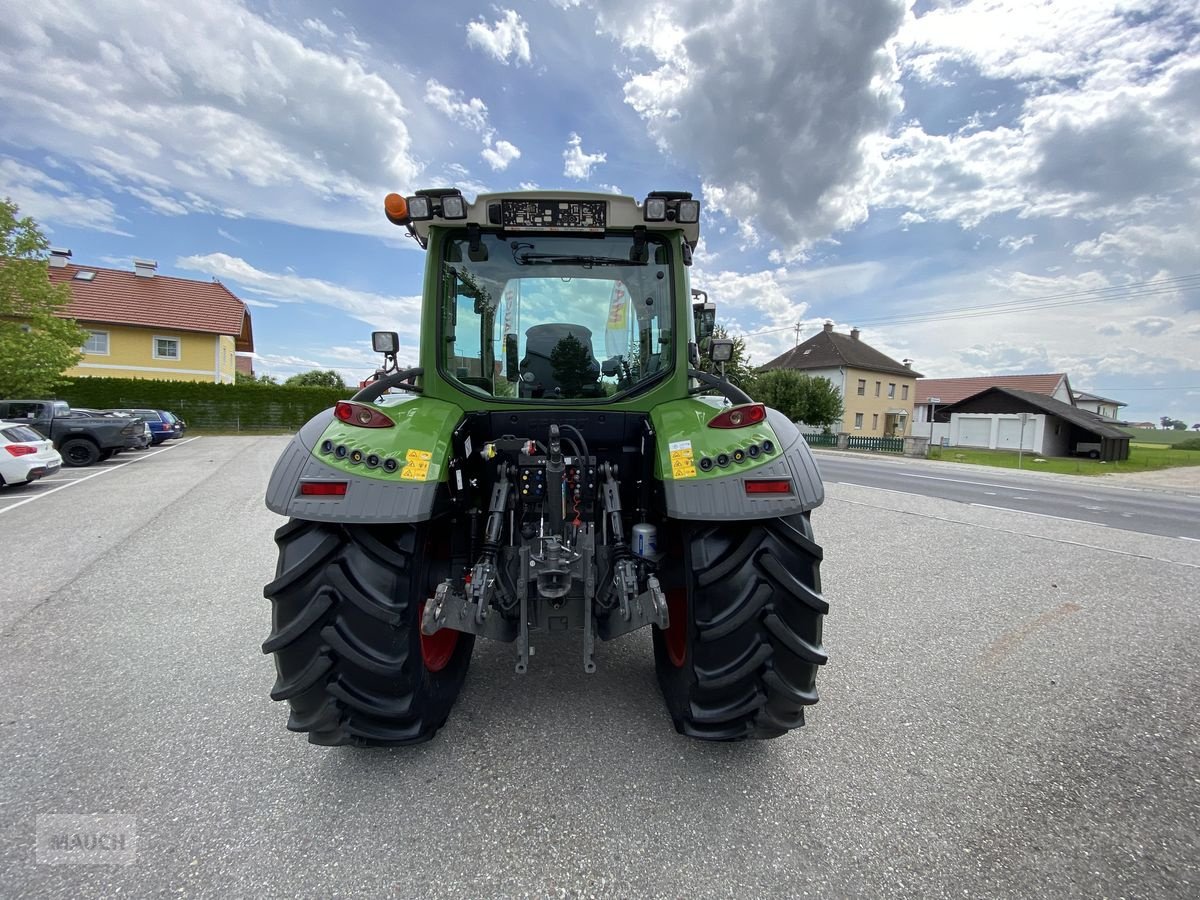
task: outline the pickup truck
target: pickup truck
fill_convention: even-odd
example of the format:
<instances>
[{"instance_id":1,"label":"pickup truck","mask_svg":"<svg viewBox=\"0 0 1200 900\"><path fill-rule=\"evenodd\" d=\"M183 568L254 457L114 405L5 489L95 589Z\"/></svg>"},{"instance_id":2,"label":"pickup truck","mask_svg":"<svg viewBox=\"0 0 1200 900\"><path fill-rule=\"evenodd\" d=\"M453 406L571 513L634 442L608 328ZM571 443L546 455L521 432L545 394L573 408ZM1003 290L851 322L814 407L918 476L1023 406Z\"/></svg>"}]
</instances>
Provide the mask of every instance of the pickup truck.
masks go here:
<instances>
[{"instance_id":1,"label":"pickup truck","mask_svg":"<svg viewBox=\"0 0 1200 900\"><path fill-rule=\"evenodd\" d=\"M89 466L129 446L144 429L141 421L112 417L93 417L73 412L66 402L58 400L0 400L0 419L30 426L50 440L61 455L65 465L75 467Z\"/></svg>"}]
</instances>

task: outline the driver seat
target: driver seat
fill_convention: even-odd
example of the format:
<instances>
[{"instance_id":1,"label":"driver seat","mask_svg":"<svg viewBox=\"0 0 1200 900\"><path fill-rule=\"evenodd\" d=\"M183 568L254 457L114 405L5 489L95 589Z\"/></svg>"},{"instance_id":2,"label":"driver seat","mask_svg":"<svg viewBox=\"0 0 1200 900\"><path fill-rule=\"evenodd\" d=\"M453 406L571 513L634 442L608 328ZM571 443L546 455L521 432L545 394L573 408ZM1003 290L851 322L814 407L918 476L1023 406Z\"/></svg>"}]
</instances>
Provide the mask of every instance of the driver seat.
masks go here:
<instances>
[{"instance_id":1,"label":"driver seat","mask_svg":"<svg viewBox=\"0 0 1200 900\"><path fill-rule=\"evenodd\" d=\"M599 381L602 368L592 352L592 333L586 326L567 323L549 323L530 327L526 332L526 353L519 365L519 396L523 398L562 397L589 397L600 396L604 393ZM552 358L556 348L570 339L582 345L586 354L577 354L575 359L559 360L557 371ZM578 393L571 389L579 384Z\"/></svg>"}]
</instances>

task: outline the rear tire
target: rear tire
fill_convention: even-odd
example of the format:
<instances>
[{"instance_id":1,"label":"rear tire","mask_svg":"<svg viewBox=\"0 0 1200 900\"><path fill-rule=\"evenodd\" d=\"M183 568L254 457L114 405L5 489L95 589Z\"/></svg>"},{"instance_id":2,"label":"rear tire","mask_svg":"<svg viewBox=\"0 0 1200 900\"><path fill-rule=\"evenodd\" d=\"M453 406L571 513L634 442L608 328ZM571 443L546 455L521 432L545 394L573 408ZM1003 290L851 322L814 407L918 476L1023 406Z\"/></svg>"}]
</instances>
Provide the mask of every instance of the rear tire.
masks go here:
<instances>
[{"instance_id":1,"label":"rear tire","mask_svg":"<svg viewBox=\"0 0 1200 900\"><path fill-rule=\"evenodd\" d=\"M719 741L774 738L804 724L804 708L817 702L815 682L818 667L828 661L821 644L823 616L829 608L820 592L819 567L823 552L813 539L808 514L778 519L696 525L681 522L682 565L666 575L670 628L654 630L655 663L660 686L677 731L699 739Z\"/></svg>"},{"instance_id":2,"label":"rear tire","mask_svg":"<svg viewBox=\"0 0 1200 900\"><path fill-rule=\"evenodd\" d=\"M322 745L384 746L417 743L430 739L444 723L465 679L475 636L456 632L422 640L419 629L420 609L449 567L429 558L431 549L449 544L434 537L434 524L353 526L293 520L276 531L279 556L276 579L264 588L264 595L273 602L273 630L263 646L264 653L274 653L278 677L270 697L290 702L289 730L308 733L309 742Z\"/></svg>"},{"instance_id":3,"label":"rear tire","mask_svg":"<svg viewBox=\"0 0 1200 900\"><path fill-rule=\"evenodd\" d=\"M95 464L100 458L100 451L96 444L85 438L75 438L65 441L59 448L64 464L71 467L85 467Z\"/></svg>"}]
</instances>

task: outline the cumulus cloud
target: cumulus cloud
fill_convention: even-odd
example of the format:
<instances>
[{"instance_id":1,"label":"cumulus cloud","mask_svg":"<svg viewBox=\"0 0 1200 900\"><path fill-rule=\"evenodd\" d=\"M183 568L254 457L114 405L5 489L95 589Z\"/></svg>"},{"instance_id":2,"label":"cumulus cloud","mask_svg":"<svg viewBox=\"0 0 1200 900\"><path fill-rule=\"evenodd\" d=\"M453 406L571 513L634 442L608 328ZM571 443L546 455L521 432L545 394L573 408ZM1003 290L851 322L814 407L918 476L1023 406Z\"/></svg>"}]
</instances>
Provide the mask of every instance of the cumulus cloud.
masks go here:
<instances>
[{"instance_id":1,"label":"cumulus cloud","mask_svg":"<svg viewBox=\"0 0 1200 900\"><path fill-rule=\"evenodd\" d=\"M564 167L563 174L567 177L578 180L586 180L590 178L594 167L604 163L607 157L605 153L587 153L582 148L582 137L573 131L568 138L567 148L563 152Z\"/></svg>"},{"instance_id":2,"label":"cumulus cloud","mask_svg":"<svg viewBox=\"0 0 1200 900\"><path fill-rule=\"evenodd\" d=\"M494 171L502 171L507 168L510 163L521 156L521 152L516 146L505 140L498 140L493 146L485 148L481 153L482 158L489 164Z\"/></svg>"},{"instance_id":3,"label":"cumulus cloud","mask_svg":"<svg viewBox=\"0 0 1200 900\"><path fill-rule=\"evenodd\" d=\"M412 147L408 127L421 116L403 96L407 82L371 71L362 61L323 43L319 50L233 0L184 0L152 13L137 5L64 0L54 4L28 4L20 17L0 21L0 107L0 139L25 147L31 144L67 160L88 164L159 212L182 213L193 196L229 216L245 215L306 226L362 233L387 233L377 209L382 193L413 183L423 168ZM301 34L318 35L310 25Z\"/></svg>"},{"instance_id":4,"label":"cumulus cloud","mask_svg":"<svg viewBox=\"0 0 1200 900\"><path fill-rule=\"evenodd\" d=\"M55 224L125 235L119 223L123 220L112 202L105 198L87 195L74 186L59 178L52 177L41 171L8 157L0 157L0 197L8 197L17 204L22 215L31 216L41 224L51 226Z\"/></svg>"},{"instance_id":5,"label":"cumulus cloud","mask_svg":"<svg viewBox=\"0 0 1200 900\"><path fill-rule=\"evenodd\" d=\"M484 51L502 63L507 64L512 60L518 62L529 63L531 59L531 51L528 35L528 25L515 10L502 10L502 15L490 27L484 19L467 23L467 43Z\"/></svg>"},{"instance_id":6,"label":"cumulus cloud","mask_svg":"<svg viewBox=\"0 0 1200 900\"><path fill-rule=\"evenodd\" d=\"M752 219L788 246L805 246L862 221L867 215L866 193L861 189L871 152L870 139L882 135L901 105L894 61L887 47L903 21L904 3L894 0L799 5L691 0L680 2L626 0L604 5L598 23L630 53L631 67L624 88L626 102L643 117L661 147L674 158L698 169L705 184L720 192L724 210L738 219Z\"/></svg>"},{"instance_id":7,"label":"cumulus cloud","mask_svg":"<svg viewBox=\"0 0 1200 900\"><path fill-rule=\"evenodd\" d=\"M1137 319L1131 322L1131 327L1140 334L1150 337L1162 335L1171 330L1175 324L1174 320L1170 318L1157 316L1151 316Z\"/></svg>"}]
</instances>

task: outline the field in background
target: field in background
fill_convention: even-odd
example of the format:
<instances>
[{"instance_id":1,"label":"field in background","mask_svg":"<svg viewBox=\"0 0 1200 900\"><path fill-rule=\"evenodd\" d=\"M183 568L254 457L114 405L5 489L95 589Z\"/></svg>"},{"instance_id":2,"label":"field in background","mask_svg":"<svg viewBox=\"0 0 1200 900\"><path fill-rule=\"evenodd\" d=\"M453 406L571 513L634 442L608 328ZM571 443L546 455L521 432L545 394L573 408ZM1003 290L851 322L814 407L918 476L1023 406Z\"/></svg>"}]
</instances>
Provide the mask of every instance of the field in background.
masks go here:
<instances>
[{"instance_id":1,"label":"field in background","mask_svg":"<svg viewBox=\"0 0 1200 900\"><path fill-rule=\"evenodd\" d=\"M1117 472L1139 472L1181 466L1200 466L1200 451L1171 450L1167 445L1131 442L1129 459L1121 462L1106 462L1081 458L1049 458L1026 452L1021 457L1021 468L1026 470L1083 475L1102 475ZM1016 469L1018 465L1018 455L1015 451L978 449L954 447L943 448L933 447L929 458L953 462Z\"/></svg>"},{"instance_id":2,"label":"field in background","mask_svg":"<svg viewBox=\"0 0 1200 900\"><path fill-rule=\"evenodd\" d=\"M1189 429L1185 431L1134 428L1121 426L1121 430L1131 435L1132 440L1142 442L1157 444L1170 444L1185 440L1192 437L1200 436L1200 432Z\"/></svg>"}]
</instances>

